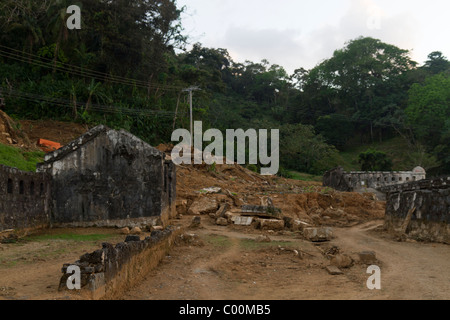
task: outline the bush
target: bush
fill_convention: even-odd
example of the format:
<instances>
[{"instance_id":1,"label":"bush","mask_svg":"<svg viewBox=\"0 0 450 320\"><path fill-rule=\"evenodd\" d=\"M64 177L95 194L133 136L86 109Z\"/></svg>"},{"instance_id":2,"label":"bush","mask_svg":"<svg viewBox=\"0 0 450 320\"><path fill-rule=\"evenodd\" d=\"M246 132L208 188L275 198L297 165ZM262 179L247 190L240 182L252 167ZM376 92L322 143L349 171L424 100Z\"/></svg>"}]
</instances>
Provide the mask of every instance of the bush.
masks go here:
<instances>
[{"instance_id":1,"label":"bush","mask_svg":"<svg viewBox=\"0 0 450 320\"><path fill-rule=\"evenodd\" d=\"M392 161L388 158L386 153L378 151L370 149L365 152L359 153L359 162L361 165L361 171L392 171L392 167L393 165Z\"/></svg>"}]
</instances>

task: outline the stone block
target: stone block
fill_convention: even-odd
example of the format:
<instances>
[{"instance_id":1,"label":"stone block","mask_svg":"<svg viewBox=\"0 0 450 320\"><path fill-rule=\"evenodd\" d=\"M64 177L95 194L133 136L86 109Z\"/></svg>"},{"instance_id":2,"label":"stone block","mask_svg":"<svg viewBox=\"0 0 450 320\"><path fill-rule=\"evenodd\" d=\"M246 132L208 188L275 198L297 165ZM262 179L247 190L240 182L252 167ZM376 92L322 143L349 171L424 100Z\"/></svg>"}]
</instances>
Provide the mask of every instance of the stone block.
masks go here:
<instances>
[{"instance_id":1,"label":"stone block","mask_svg":"<svg viewBox=\"0 0 450 320\"><path fill-rule=\"evenodd\" d=\"M285 223L285 227L291 230L292 231L298 231L310 226L309 224L298 219L296 219L289 217L283 217L283 219Z\"/></svg>"},{"instance_id":2,"label":"stone block","mask_svg":"<svg viewBox=\"0 0 450 320\"><path fill-rule=\"evenodd\" d=\"M243 205L241 208L243 215L247 215L263 217L274 218L279 218L281 215L281 210L278 208L271 206L265 206L247 205Z\"/></svg>"},{"instance_id":3,"label":"stone block","mask_svg":"<svg viewBox=\"0 0 450 320\"><path fill-rule=\"evenodd\" d=\"M224 203L220 205L219 209L215 212L211 212L210 215L213 219L214 218L224 217L226 212L228 212L230 209L230 205L228 203Z\"/></svg>"},{"instance_id":4,"label":"stone block","mask_svg":"<svg viewBox=\"0 0 450 320\"><path fill-rule=\"evenodd\" d=\"M235 225L248 226L250 226L251 225L253 221L253 217L250 217L236 216L234 222Z\"/></svg>"},{"instance_id":5,"label":"stone block","mask_svg":"<svg viewBox=\"0 0 450 320\"><path fill-rule=\"evenodd\" d=\"M203 197L193 202L188 211L188 214L193 215L199 215L208 214L212 212L216 212L218 208L219 204L215 198L213 198Z\"/></svg>"},{"instance_id":6,"label":"stone block","mask_svg":"<svg viewBox=\"0 0 450 320\"><path fill-rule=\"evenodd\" d=\"M364 264L369 264L369 265L374 263L377 261L376 257L376 253L372 251L366 251L362 252L359 252L358 255L359 261Z\"/></svg>"},{"instance_id":7,"label":"stone block","mask_svg":"<svg viewBox=\"0 0 450 320\"><path fill-rule=\"evenodd\" d=\"M322 228L306 228L303 230L303 234L306 239L313 242L322 242L329 241L332 239L333 233L333 229L331 228L326 227Z\"/></svg>"},{"instance_id":8,"label":"stone block","mask_svg":"<svg viewBox=\"0 0 450 320\"><path fill-rule=\"evenodd\" d=\"M353 266L353 262L352 258L347 255L343 254L339 254L331 258L331 262L330 260L331 265L341 268L351 268L349 267Z\"/></svg>"},{"instance_id":9,"label":"stone block","mask_svg":"<svg viewBox=\"0 0 450 320\"><path fill-rule=\"evenodd\" d=\"M198 216L197 216L193 218L190 225L191 228L195 228L200 226L201 224L201 218Z\"/></svg>"},{"instance_id":10,"label":"stone block","mask_svg":"<svg viewBox=\"0 0 450 320\"><path fill-rule=\"evenodd\" d=\"M343 273L338 267L331 265L326 267L327 272L331 275L342 275Z\"/></svg>"},{"instance_id":11,"label":"stone block","mask_svg":"<svg viewBox=\"0 0 450 320\"><path fill-rule=\"evenodd\" d=\"M261 229L262 230L269 230L278 231L283 230L285 225L283 220L269 219L258 219L257 222L258 220L257 228Z\"/></svg>"},{"instance_id":12,"label":"stone block","mask_svg":"<svg viewBox=\"0 0 450 320\"><path fill-rule=\"evenodd\" d=\"M142 232L142 230L138 227L134 227L130 230L130 234L137 235L141 234Z\"/></svg>"},{"instance_id":13,"label":"stone block","mask_svg":"<svg viewBox=\"0 0 450 320\"><path fill-rule=\"evenodd\" d=\"M219 217L216 221L216 224L222 226L227 226L228 224L228 220L225 218L220 217L220 219Z\"/></svg>"},{"instance_id":14,"label":"stone block","mask_svg":"<svg viewBox=\"0 0 450 320\"><path fill-rule=\"evenodd\" d=\"M125 242L136 242L140 241L140 237L137 235L128 235L125 240Z\"/></svg>"}]
</instances>

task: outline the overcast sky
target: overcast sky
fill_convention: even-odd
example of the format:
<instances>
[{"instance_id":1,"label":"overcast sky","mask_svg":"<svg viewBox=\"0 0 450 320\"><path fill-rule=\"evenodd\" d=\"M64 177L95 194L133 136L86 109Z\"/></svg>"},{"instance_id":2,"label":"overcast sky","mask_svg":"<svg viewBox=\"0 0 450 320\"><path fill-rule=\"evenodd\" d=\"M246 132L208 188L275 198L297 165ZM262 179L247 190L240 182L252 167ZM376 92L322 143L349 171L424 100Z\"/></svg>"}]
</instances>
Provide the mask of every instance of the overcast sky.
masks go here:
<instances>
[{"instance_id":1,"label":"overcast sky","mask_svg":"<svg viewBox=\"0 0 450 320\"><path fill-rule=\"evenodd\" d=\"M258 62L265 58L272 64L280 64L290 73L301 67L309 69L315 66L323 60L331 57L334 50L343 48L346 42L361 36L370 36L411 51L411 57L421 65L427 59L427 55L433 51L441 51L448 59L450 55L450 0L277 0L177 0L178 6L186 6L185 12L182 16L182 23L191 44L199 42L206 47L227 49L235 61L240 62L247 60Z\"/></svg>"}]
</instances>

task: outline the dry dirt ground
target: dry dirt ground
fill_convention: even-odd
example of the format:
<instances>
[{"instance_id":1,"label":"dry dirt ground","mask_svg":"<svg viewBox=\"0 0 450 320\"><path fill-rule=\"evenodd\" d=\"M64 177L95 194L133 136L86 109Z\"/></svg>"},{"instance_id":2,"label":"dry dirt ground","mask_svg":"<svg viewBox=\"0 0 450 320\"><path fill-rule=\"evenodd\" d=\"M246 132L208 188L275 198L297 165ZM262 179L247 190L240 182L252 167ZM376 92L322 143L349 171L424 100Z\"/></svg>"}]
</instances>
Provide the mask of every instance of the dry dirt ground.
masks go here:
<instances>
[{"instance_id":1,"label":"dry dirt ground","mask_svg":"<svg viewBox=\"0 0 450 320\"><path fill-rule=\"evenodd\" d=\"M314 244L306 241L294 233L284 232L267 235L273 240L269 243L259 243L254 240L261 232L243 227L219 227L208 221L202 223L202 228L188 231L198 237L188 243L181 243L164 259L159 268L149 275L142 283L123 295L122 299L141 300L280 300L352 300L358 299L383 300L423 299L428 300L442 299L446 300L450 298L450 251L448 245L405 242L401 243L395 241L378 230L374 231L384 221L373 221L349 228L336 228L336 239L328 243ZM331 262L323 252L337 246L341 252L352 256L356 253L369 250L375 251L378 259L376 263L381 269L381 290L368 290L366 283L371 274L367 274L367 265L356 262L351 268L343 269L344 274L335 276L328 273L325 268Z\"/></svg>"},{"instance_id":2,"label":"dry dirt ground","mask_svg":"<svg viewBox=\"0 0 450 320\"><path fill-rule=\"evenodd\" d=\"M208 217L202 217L201 228L186 229L186 235L196 235L182 238L156 269L152 272L138 285L122 295L122 300L353 300L357 299L388 300L414 299L425 300L450 299L450 251L448 245L407 242L397 242L377 228L383 221L378 220L347 228L335 228L335 238L329 242L316 244L306 241L297 233L285 231L279 232L260 231L252 227L218 226ZM63 263L75 261L85 252L91 252L101 247L101 242L107 241L112 243L123 241L123 236L115 229L55 229L36 236L38 240L12 244L3 244L0 250L0 300L78 299L73 295L57 291ZM350 268L342 270L344 274L335 276L329 274L325 269L331 262L325 253L337 248L342 253L352 256L358 252L369 250L375 251L378 259L376 263L381 269L381 290L370 291L365 284L369 276L366 272L368 266L357 262ZM54 236L67 234L86 235L97 235L98 239L82 241L66 239L57 240ZM193 217L185 216L174 224L188 226ZM261 234L268 235L272 241L268 243L254 241ZM46 239L49 234L53 239Z\"/></svg>"},{"instance_id":3,"label":"dry dirt ground","mask_svg":"<svg viewBox=\"0 0 450 320\"><path fill-rule=\"evenodd\" d=\"M66 292L58 292L59 281L62 275L61 270L64 263L70 263L78 260L81 255L87 252L92 252L100 248L103 242L117 243L123 241L124 237L118 230L112 229L88 228L84 229L58 229L46 230L21 239L14 243L0 244L0 300L30 300L53 299L70 299Z\"/></svg>"}]
</instances>

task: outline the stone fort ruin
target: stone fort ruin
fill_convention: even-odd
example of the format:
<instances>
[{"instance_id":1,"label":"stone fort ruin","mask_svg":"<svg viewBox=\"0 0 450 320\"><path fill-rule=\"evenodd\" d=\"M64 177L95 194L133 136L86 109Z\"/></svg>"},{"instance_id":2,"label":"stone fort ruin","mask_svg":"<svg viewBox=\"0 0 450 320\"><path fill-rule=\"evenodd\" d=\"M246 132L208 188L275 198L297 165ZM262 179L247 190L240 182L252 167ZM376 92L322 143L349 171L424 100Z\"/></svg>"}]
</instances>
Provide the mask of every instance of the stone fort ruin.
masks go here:
<instances>
[{"instance_id":1,"label":"stone fort ruin","mask_svg":"<svg viewBox=\"0 0 450 320\"><path fill-rule=\"evenodd\" d=\"M423 168L417 167L411 171L403 172L345 172L341 166L325 173L323 180L323 185L345 192L373 192L382 198L386 200L385 223L385 229L397 234L401 231L406 236L421 241L430 241L450 244L450 177L435 179L426 179L426 173Z\"/></svg>"},{"instance_id":2,"label":"stone fort ruin","mask_svg":"<svg viewBox=\"0 0 450 320\"><path fill-rule=\"evenodd\" d=\"M43 163L37 165L36 173L26 172L0 165L0 231L11 229L25 230L53 226L67 226L78 227L101 226L113 227L132 226L165 225L175 213L176 185L176 169L173 163L165 158L165 154L124 130L116 131L101 125L92 129L60 149L46 155Z\"/></svg>"},{"instance_id":3,"label":"stone fort ruin","mask_svg":"<svg viewBox=\"0 0 450 320\"><path fill-rule=\"evenodd\" d=\"M341 167L337 167L325 173L323 177L323 185L333 188L340 191L349 192L356 191L354 192L364 191L368 189L374 189L376 190L388 186L396 185L405 183L418 181L426 179L426 171L421 167L417 167L410 171L382 172L363 172L357 171L347 172Z\"/></svg>"},{"instance_id":4,"label":"stone fort ruin","mask_svg":"<svg viewBox=\"0 0 450 320\"><path fill-rule=\"evenodd\" d=\"M380 189L387 194L385 223L386 230L395 231L403 227L405 232L408 236L416 240L438 242L450 244L450 177L436 179L422 180L418 182L412 182L399 185L389 186Z\"/></svg>"}]
</instances>

